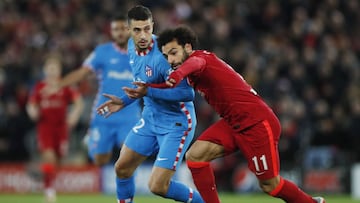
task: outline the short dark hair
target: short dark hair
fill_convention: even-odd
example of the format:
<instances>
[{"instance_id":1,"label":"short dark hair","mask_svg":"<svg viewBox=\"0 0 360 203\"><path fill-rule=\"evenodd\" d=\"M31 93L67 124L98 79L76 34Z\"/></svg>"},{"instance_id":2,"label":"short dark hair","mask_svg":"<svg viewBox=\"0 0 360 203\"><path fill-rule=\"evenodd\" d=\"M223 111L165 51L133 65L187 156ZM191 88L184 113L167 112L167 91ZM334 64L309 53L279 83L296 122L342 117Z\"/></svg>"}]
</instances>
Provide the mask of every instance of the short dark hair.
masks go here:
<instances>
[{"instance_id":1,"label":"short dark hair","mask_svg":"<svg viewBox=\"0 0 360 203\"><path fill-rule=\"evenodd\" d=\"M122 13L118 13L113 16L112 15L111 21L127 21L127 17L124 13L120 12Z\"/></svg>"},{"instance_id":2,"label":"short dark hair","mask_svg":"<svg viewBox=\"0 0 360 203\"><path fill-rule=\"evenodd\" d=\"M151 19L152 21L152 14L150 10L146 7L141 5L137 5L129 10L127 14L128 20L128 21L133 20L146 20Z\"/></svg>"},{"instance_id":3,"label":"short dark hair","mask_svg":"<svg viewBox=\"0 0 360 203\"><path fill-rule=\"evenodd\" d=\"M191 44L192 48L195 49L197 45L197 37L196 35L189 27L185 26L180 26L174 29L167 29L161 32L158 36L157 40L159 49L161 50L161 47L170 42L174 40L176 40L177 41L179 45L183 46L188 43Z\"/></svg>"}]
</instances>

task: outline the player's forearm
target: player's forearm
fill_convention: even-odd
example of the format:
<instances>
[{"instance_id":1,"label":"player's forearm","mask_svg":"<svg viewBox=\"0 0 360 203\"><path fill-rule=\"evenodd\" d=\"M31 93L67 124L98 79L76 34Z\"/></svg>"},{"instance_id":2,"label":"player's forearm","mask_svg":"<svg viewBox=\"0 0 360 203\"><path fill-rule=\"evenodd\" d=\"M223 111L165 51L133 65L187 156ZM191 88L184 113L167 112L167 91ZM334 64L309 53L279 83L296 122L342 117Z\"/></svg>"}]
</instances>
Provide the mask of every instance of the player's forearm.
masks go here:
<instances>
[{"instance_id":1,"label":"player's forearm","mask_svg":"<svg viewBox=\"0 0 360 203\"><path fill-rule=\"evenodd\" d=\"M188 87L187 87L177 86L179 87L168 89L160 89L156 88L148 87L147 96L158 99L160 99L168 101L180 102L183 101L183 102L192 101L194 100L195 94L193 90Z\"/></svg>"},{"instance_id":2,"label":"player's forearm","mask_svg":"<svg viewBox=\"0 0 360 203\"><path fill-rule=\"evenodd\" d=\"M64 77L60 82L59 85L61 87L63 87L75 84L85 79L85 77L89 74L90 70L90 69L86 67L82 67L76 70L71 72L65 76Z\"/></svg>"},{"instance_id":3,"label":"player's forearm","mask_svg":"<svg viewBox=\"0 0 360 203\"><path fill-rule=\"evenodd\" d=\"M84 103L82 97L78 97L74 102L73 106L68 116L68 121L69 125L70 125L74 126L79 120L84 109Z\"/></svg>"},{"instance_id":4,"label":"player's forearm","mask_svg":"<svg viewBox=\"0 0 360 203\"><path fill-rule=\"evenodd\" d=\"M29 116L32 121L37 121L39 118L39 111L38 107L34 104L28 104L26 107L27 112Z\"/></svg>"},{"instance_id":5,"label":"player's forearm","mask_svg":"<svg viewBox=\"0 0 360 203\"><path fill-rule=\"evenodd\" d=\"M175 71L180 77L180 79L182 79L195 72L201 69L205 64L205 60L204 60L201 58L196 57L192 57L187 60L177 69Z\"/></svg>"},{"instance_id":6,"label":"player's forearm","mask_svg":"<svg viewBox=\"0 0 360 203\"><path fill-rule=\"evenodd\" d=\"M137 100L138 99L135 99L131 98L126 95L123 96L119 99L123 102L120 104L119 102L119 105L123 105L125 107L130 104Z\"/></svg>"}]
</instances>

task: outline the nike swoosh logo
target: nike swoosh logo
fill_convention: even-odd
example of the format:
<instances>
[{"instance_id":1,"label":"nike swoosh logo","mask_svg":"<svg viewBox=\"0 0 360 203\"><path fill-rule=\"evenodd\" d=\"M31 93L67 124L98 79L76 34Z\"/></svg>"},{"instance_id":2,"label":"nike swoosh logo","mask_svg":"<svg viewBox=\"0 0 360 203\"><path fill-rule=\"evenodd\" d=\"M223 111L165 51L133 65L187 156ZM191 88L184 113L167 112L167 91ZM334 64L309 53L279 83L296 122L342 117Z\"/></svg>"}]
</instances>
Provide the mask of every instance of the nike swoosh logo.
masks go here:
<instances>
[{"instance_id":1,"label":"nike swoosh logo","mask_svg":"<svg viewBox=\"0 0 360 203\"><path fill-rule=\"evenodd\" d=\"M168 158L159 158L161 157L157 158L157 161L161 161L168 160Z\"/></svg>"},{"instance_id":2,"label":"nike swoosh logo","mask_svg":"<svg viewBox=\"0 0 360 203\"><path fill-rule=\"evenodd\" d=\"M256 175L261 175L265 173L266 172L255 172Z\"/></svg>"}]
</instances>

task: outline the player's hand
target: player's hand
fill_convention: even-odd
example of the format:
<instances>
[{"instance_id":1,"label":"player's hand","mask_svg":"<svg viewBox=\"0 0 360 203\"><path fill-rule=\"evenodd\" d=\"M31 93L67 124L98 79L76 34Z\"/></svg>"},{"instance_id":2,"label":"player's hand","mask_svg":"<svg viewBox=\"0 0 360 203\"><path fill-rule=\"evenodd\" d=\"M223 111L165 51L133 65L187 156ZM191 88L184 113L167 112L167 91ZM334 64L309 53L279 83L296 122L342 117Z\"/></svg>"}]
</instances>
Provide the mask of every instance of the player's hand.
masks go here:
<instances>
[{"instance_id":1,"label":"player's hand","mask_svg":"<svg viewBox=\"0 0 360 203\"><path fill-rule=\"evenodd\" d=\"M172 87L176 86L177 84L176 80L172 78L170 78L165 82L167 86Z\"/></svg>"},{"instance_id":2,"label":"player's hand","mask_svg":"<svg viewBox=\"0 0 360 203\"><path fill-rule=\"evenodd\" d=\"M67 125L69 129L69 130L73 130L75 127L77 123L77 119L72 116L69 116L67 119Z\"/></svg>"},{"instance_id":3,"label":"player's hand","mask_svg":"<svg viewBox=\"0 0 360 203\"><path fill-rule=\"evenodd\" d=\"M174 87L178 85L181 81L183 78L177 71L173 71L169 76L167 82L166 80L166 84L170 87Z\"/></svg>"},{"instance_id":4,"label":"player's hand","mask_svg":"<svg viewBox=\"0 0 360 203\"><path fill-rule=\"evenodd\" d=\"M141 82L133 82L133 84L137 86L137 88L133 88L125 87L122 88L127 95L128 96L133 99L141 98L147 94L147 85L145 83Z\"/></svg>"},{"instance_id":5,"label":"player's hand","mask_svg":"<svg viewBox=\"0 0 360 203\"><path fill-rule=\"evenodd\" d=\"M120 111L124 106L124 104L122 100L114 95L107 94L103 94L103 96L109 99L109 100L100 105L97 109L97 113L100 115L105 117L106 118L110 116L113 113Z\"/></svg>"}]
</instances>

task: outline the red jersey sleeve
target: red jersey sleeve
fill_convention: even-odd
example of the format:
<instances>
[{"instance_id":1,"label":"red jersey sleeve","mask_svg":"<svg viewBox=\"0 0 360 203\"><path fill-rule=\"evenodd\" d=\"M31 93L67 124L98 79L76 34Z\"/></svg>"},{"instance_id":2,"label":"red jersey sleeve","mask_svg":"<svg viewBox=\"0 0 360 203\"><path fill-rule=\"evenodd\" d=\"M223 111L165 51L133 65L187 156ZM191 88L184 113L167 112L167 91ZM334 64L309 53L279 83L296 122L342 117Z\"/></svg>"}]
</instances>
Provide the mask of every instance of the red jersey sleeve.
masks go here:
<instances>
[{"instance_id":1,"label":"red jersey sleeve","mask_svg":"<svg viewBox=\"0 0 360 203\"><path fill-rule=\"evenodd\" d=\"M178 69L173 72L177 73L181 78L182 79L187 76L194 73L199 72L201 72L202 69L205 68L206 64L206 60L202 58L195 56L191 57L189 57Z\"/></svg>"}]
</instances>

